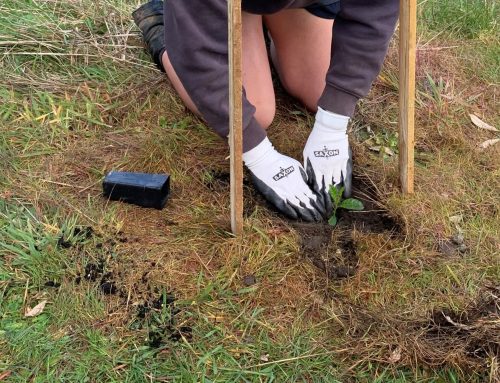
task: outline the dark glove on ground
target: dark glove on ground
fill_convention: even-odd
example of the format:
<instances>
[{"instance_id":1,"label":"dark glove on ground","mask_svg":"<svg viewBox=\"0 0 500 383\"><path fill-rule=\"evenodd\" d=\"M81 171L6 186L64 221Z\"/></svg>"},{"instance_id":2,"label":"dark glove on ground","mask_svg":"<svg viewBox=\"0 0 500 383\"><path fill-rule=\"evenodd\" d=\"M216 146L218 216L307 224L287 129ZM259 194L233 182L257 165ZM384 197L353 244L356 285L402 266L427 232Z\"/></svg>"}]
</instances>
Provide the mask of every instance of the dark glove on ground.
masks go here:
<instances>
[{"instance_id":1,"label":"dark glove on ground","mask_svg":"<svg viewBox=\"0 0 500 383\"><path fill-rule=\"evenodd\" d=\"M165 49L164 30L163 7L163 1L157 0L153 0L143 5L133 12L132 14L135 24L138 26L142 33L144 42L148 51L157 67L163 72L165 72L162 62L162 56Z\"/></svg>"}]
</instances>

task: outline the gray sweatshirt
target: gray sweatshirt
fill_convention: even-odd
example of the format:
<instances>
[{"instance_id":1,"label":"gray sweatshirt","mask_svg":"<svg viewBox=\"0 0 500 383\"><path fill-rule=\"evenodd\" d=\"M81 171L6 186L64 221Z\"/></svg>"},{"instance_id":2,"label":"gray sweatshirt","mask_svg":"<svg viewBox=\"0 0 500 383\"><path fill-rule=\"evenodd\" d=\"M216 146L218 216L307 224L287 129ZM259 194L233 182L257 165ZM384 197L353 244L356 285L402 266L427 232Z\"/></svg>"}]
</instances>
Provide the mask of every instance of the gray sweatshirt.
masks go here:
<instances>
[{"instance_id":1,"label":"gray sweatshirt","mask_svg":"<svg viewBox=\"0 0 500 383\"><path fill-rule=\"evenodd\" d=\"M227 137L229 130L228 74L228 55L227 0L165 0L165 41L170 60L183 85L207 123L222 137ZM326 86L319 101L319 106L326 110L343 115L352 116L357 101L368 93L372 83L380 71L399 13L399 0L341 0L341 9L335 20L333 28L333 43L331 63L326 78ZM266 137L266 132L254 118L255 108L243 95L243 144L245 152L253 148ZM318 2L314 0L242 0L244 11L260 14L268 14L289 8L301 8Z\"/></svg>"}]
</instances>

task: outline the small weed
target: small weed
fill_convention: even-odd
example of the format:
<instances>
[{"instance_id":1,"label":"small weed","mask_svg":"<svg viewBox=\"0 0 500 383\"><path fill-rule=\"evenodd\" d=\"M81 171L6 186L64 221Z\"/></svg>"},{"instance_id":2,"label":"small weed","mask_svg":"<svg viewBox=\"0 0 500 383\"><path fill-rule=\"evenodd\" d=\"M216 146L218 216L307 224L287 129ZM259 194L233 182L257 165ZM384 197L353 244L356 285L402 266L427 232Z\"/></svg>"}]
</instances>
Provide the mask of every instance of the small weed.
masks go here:
<instances>
[{"instance_id":1,"label":"small weed","mask_svg":"<svg viewBox=\"0 0 500 383\"><path fill-rule=\"evenodd\" d=\"M332 215L328 221L331 226L336 226L338 221L337 216L337 210L340 209L351 210L356 211L360 211L364 209L363 203L359 200L355 198L351 198L343 199L342 195L344 191L344 187L338 188L332 185L329 190L329 192L332 202L333 207L333 211Z\"/></svg>"},{"instance_id":2,"label":"small weed","mask_svg":"<svg viewBox=\"0 0 500 383\"><path fill-rule=\"evenodd\" d=\"M375 131L369 126L364 129L358 131L358 139L364 143L370 150L370 151L380 153L381 158L386 160L392 157L398 153L398 133L387 129L383 129Z\"/></svg>"},{"instance_id":3,"label":"small weed","mask_svg":"<svg viewBox=\"0 0 500 383\"><path fill-rule=\"evenodd\" d=\"M428 92L422 92L422 96L434 102L439 109L443 107L444 100L443 96L447 90L448 86L447 82L441 77L436 81L429 73L426 73L427 83L424 85Z\"/></svg>"}]
</instances>

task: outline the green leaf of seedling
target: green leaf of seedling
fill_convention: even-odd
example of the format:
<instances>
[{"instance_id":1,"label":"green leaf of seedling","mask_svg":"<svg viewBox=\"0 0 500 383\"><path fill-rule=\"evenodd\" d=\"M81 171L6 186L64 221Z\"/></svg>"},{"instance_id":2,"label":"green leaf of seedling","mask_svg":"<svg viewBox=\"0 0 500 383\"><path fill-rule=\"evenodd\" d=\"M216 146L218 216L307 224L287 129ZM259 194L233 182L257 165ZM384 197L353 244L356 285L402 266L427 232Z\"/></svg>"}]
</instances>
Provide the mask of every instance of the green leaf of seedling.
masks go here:
<instances>
[{"instance_id":1,"label":"green leaf of seedling","mask_svg":"<svg viewBox=\"0 0 500 383\"><path fill-rule=\"evenodd\" d=\"M337 218L335 214L333 215L332 215L328 221L329 225L333 226L334 227L336 226L337 222Z\"/></svg>"},{"instance_id":2,"label":"green leaf of seedling","mask_svg":"<svg viewBox=\"0 0 500 383\"><path fill-rule=\"evenodd\" d=\"M338 189L336 188L332 185L331 187L330 185L329 193L332 200L333 201L335 201L337 197L338 193Z\"/></svg>"},{"instance_id":3,"label":"green leaf of seedling","mask_svg":"<svg viewBox=\"0 0 500 383\"><path fill-rule=\"evenodd\" d=\"M339 207L344 209L351 210L359 211L364 210L364 206L362 202L360 200L353 198L349 198L342 201L342 202L339 206Z\"/></svg>"},{"instance_id":4,"label":"green leaf of seedling","mask_svg":"<svg viewBox=\"0 0 500 383\"><path fill-rule=\"evenodd\" d=\"M341 187L339 188L332 185L331 187L330 185L329 193L332 200L332 203L334 207L335 208L339 206L340 202L342 199L342 195L344 191L344 187Z\"/></svg>"}]
</instances>

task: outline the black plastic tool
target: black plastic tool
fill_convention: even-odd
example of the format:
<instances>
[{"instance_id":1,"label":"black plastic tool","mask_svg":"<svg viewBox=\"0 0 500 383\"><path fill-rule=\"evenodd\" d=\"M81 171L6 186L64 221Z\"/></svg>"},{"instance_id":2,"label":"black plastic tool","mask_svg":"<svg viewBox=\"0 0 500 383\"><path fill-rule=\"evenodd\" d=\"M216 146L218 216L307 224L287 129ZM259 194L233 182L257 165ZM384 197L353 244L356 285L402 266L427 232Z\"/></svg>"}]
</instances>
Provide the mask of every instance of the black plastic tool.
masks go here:
<instances>
[{"instance_id":1,"label":"black plastic tool","mask_svg":"<svg viewBox=\"0 0 500 383\"><path fill-rule=\"evenodd\" d=\"M103 182L103 195L111 200L117 200L145 207L151 208L162 209L165 205L170 192L170 176L166 174L154 174L111 171L106 176Z\"/></svg>"}]
</instances>

